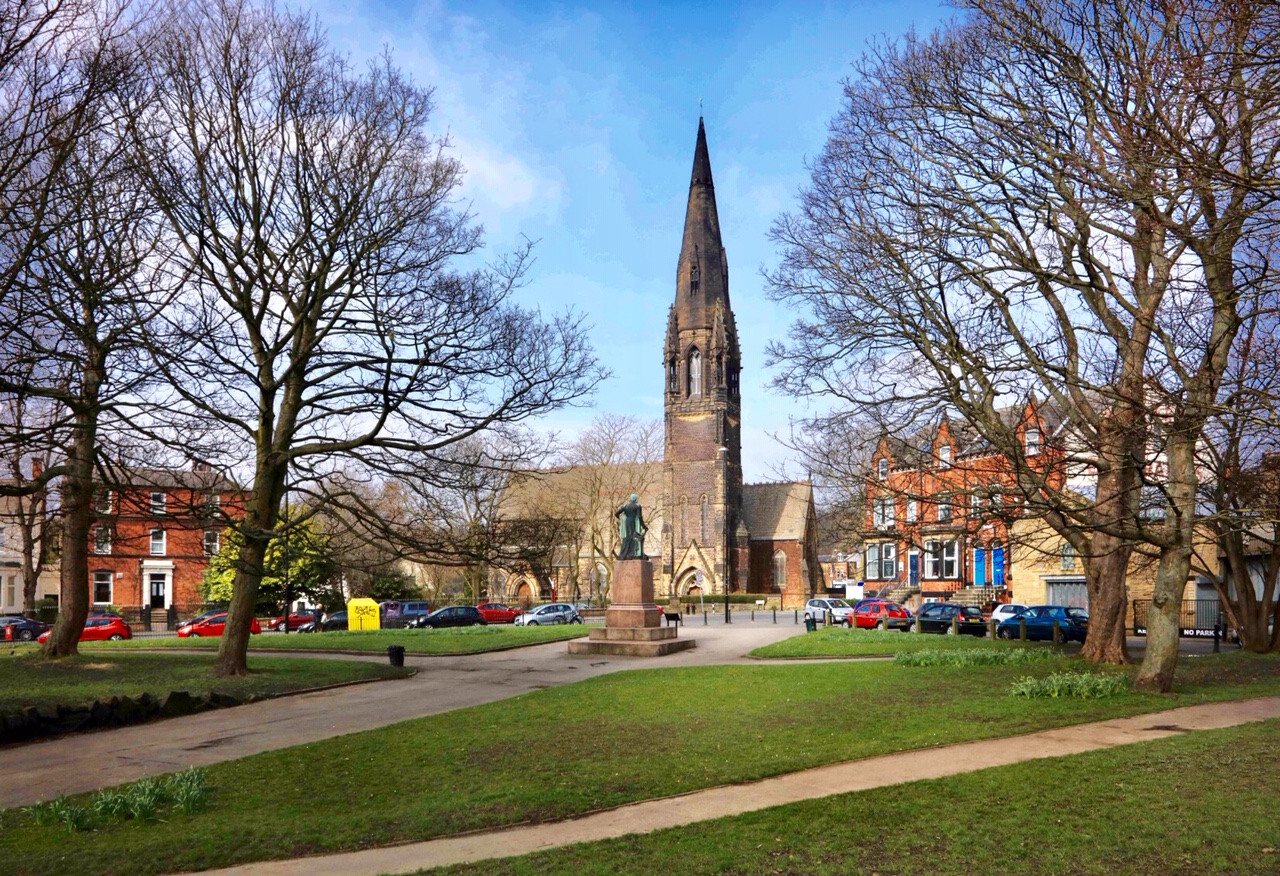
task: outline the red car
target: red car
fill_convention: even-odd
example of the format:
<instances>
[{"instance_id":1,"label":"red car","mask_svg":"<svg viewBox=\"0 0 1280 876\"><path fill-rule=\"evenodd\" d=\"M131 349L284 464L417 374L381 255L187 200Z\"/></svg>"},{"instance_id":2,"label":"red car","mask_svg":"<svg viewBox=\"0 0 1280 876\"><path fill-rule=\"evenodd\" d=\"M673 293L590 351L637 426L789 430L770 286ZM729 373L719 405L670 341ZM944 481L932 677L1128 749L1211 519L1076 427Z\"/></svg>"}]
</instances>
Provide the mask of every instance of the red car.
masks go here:
<instances>
[{"instance_id":1,"label":"red car","mask_svg":"<svg viewBox=\"0 0 1280 876\"><path fill-rule=\"evenodd\" d=\"M131 639L132 635L130 628L121 618L113 616L88 617L79 641L97 641ZM38 641L42 643L46 641L50 633L46 632L39 636Z\"/></svg>"},{"instance_id":2,"label":"red car","mask_svg":"<svg viewBox=\"0 0 1280 876\"><path fill-rule=\"evenodd\" d=\"M177 634L179 638L192 637L219 637L223 634L227 618L227 612L221 612L215 614L200 616L178 625ZM261 627L257 619L253 618L251 622L251 634L261 634Z\"/></svg>"},{"instance_id":3,"label":"red car","mask_svg":"<svg viewBox=\"0 0 1280 876\"><path fill-rule=\"evenodd\" d=\"M490 602L477 605L477 609L488 623L514 623L515 618L521 613L521 609L509 607L503 604Z\"/></svg>"},{"instance_id":4,"label":"red car","mask_svg":"<svg viewBox=\"0 0 1280 876\"><path fill-rule=\"evenodd\" d=\"M296 612L288 615L288 630L295 630L305 624L311 624L319 619L312 613L306 613ZM283 615L270 620L267 625L269 630L283 630L285 627L285 619Z\"/></svg>"},{"instance_id":5,"label":"red car","mask_svg":"<svg viewBox=\"0 0 1280 876\"><path fill-rule=\"evenodd\" d=\"M875 628L883 623L886 629L897 629L905 631L911 627L911 615L907 609L895 602L875 600L863 600L856 606L854 615L857 628Z\"/></svg>"}]
</instances>

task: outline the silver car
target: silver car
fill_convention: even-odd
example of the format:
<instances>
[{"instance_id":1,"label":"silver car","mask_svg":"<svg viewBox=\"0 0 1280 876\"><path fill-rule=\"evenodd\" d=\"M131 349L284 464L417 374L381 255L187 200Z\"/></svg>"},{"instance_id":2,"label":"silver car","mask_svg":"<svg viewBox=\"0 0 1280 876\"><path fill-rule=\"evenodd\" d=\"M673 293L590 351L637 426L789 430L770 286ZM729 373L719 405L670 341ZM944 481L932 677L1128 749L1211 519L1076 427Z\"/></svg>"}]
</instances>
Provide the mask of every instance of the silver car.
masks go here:
<instances>
[{"instance_id":1,"label":"silver car","mask_svg":"<svg viewBox=\"0 0 1280 876\"><path fill-rule=\"evenodd\" d=\"M513 623L518 626L531 626L576 623L581 624L582 619L573 605L565 603L553 603L534 608L517 616Z\"/></svg>"},{"instance_id":2,"label":"silver car","mask_svg":"<svg viewBox=\"0 0 1280 876\"><path fill-rule=\"evenodd\" d=\"M804 614L806 620L813 620L818 623L822 623L830 611L833 624L852 627L854 622L854 608L843 600L836 598L813 598L806 603Z\"/></svg>"}]
</instances>

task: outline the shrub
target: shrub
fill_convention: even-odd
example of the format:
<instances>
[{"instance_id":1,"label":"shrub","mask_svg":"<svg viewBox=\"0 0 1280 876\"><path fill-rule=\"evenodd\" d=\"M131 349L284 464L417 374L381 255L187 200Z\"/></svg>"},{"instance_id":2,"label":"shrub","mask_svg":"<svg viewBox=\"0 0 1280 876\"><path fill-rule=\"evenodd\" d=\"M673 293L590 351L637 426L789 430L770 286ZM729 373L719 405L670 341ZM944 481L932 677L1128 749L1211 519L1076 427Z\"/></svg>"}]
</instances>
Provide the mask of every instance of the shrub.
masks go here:
<instances>
[{"instance_id":1,"label":"shrub","mask_svg":"<svg viewBox=\"0 0 1280 876\"><path fill-rule=\"evenodd\" d=\"M40 826L50 826L61 824L71 831L80 831L87 830L89 826L89 812L83 807L68 802L64 796L60 796L52 801L41 802L22 810L30 815L35 823Z\"/></svg>"},{"instance_id":2,"label":"shrub","mask_svg":"<svg viewBox=\"0 0 1280 876\"><path fill-rule=\"evenodd\" d=\"M122 820L130 816L129 799L127 793L111 790L105 790L98 793L95 798L93 806L94 812L103 818L111 820Z\"/></svg>"},{"instance_id":3,"label":"shrub","mask_svg":"<svg viewBox=\"0 0 1280 876\"><path fill-rule=\"evenodd\" d=\"M1119 695L1128 691L1129 679L1126 675L1096 673L1057 673L1041 678L1024 677L1012 684L1011 695L1032 698L1066 698L1095 699Z\"/></svg>"},{"instance_id":4,"label":"shrub","mask_svg":"<svg viewBox=\"0 0 1280 876\"><path fill-rule=\"evenodd\" d=\"M948 666L1016 665L1036 662L1061 657L1060 652L1047 649L1013 648L992 649L980 648L939 650L935 649L898 653L894 661L899 665L929 667Z\"/></svg>"},{"instance_id":5,"label":"shrub","mask_svg":"<svg viewBox=\"0 0 1280 876\"><path fill-rule=\"evenodd\" d=\"M170 776L167 782L167 794L173 801L175 809L183 814L190 815L203 811L207 808L210 787L208 783L206 770L193 767Z\"/></svg>"},{"instance_id":6,"label":"shrub","mask_svg":"<svg viewBox=\"0 0 1280 876\"><path fill-rule=\"evenodd\" d=\"M167 790L165 782L159 779L149 778L140 781L131 786L126 793L129 814L135 819L141 821L149 821L155 818L161 807L167 800Z\"/></svg>"}]
</instances>

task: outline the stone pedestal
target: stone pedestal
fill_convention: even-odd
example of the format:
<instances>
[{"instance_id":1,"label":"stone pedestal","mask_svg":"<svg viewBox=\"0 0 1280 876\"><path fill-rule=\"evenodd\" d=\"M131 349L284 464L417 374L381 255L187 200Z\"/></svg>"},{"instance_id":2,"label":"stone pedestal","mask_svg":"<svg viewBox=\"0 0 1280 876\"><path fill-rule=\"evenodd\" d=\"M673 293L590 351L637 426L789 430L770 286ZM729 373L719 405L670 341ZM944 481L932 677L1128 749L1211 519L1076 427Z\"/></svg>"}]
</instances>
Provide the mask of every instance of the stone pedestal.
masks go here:
<instances>
[{"instance_id":1,"label":"stone pedestal","mask_svg":"<svg viewBox=\"0 0 1280 876\"><path fill-rule=\"evenodd\" d=\"M606 612L606 627L591 630L587 640L577 640L569 642L569 654L624 656L658 656L695 647L694 639L677 639L678 628L662 626L663 612L654 606L653 567L648 559L615 561L614 578L610 592L612 602Z\"/></svg>"}]
</instances>

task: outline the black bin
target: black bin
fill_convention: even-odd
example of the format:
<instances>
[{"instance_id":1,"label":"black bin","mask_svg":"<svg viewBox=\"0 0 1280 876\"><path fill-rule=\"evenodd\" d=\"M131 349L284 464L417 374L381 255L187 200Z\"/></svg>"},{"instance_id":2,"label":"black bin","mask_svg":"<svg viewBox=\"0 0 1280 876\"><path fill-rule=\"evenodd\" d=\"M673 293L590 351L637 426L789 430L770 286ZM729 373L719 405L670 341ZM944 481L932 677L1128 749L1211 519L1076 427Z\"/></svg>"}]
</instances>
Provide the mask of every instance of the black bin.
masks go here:
<instances>
[{"instance_id":1,"label":"black bin","mask_svg":"<svg viewBox=\"0 0 1280 876\"><path fill-rule=\"evenodd\" d=\"M806 616L805 621L806 632L812 632L816 631L817 625L816 620L810 616Z\"/></svg>"},{"instance_id":2,"label":"black bin","mask_svg":"<svg viewBox=\"0 0 1280 876\"><path fill-rule=\"evenodd\" d=\"M405 647L398 645L389 645L387 649L390 665L394 667L403 667L405 663Z\"/></svg>"}]
</instances>

